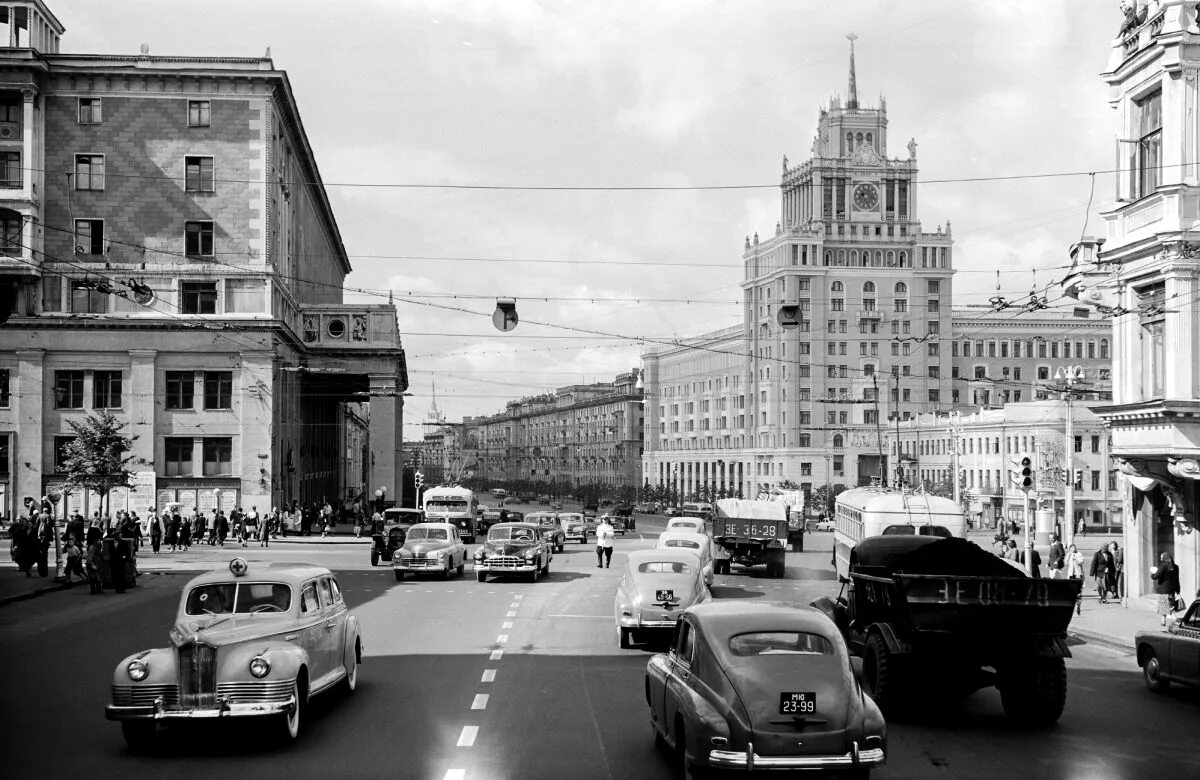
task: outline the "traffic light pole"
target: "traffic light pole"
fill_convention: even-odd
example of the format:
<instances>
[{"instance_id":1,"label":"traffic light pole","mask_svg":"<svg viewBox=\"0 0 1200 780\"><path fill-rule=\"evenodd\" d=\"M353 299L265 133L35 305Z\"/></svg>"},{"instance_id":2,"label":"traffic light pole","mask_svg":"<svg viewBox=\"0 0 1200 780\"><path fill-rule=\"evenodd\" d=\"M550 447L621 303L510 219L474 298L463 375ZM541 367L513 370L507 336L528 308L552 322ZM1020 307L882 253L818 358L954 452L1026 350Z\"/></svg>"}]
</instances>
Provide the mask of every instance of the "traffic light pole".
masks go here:
<instances>
[{"instance_id":1,"label":"traffic light pole","mask_svg":"<svg viewBox=\"0 0 1200 780\"><path fill-rule=\"evenodd\" d=\"M1064 490L1064 518L1062 534L1064 549L1068 549L1074 542L1074 500L1075 480L1074 457L1073 414L1072 396L1069 388L1065 394L1065 440L1064 459L1066 467L1066 474Z\"/></svg>"},{"instance_id":2,"label":"traffic light pole","mask_svg":"<svg viewBox=\"0 0 1200 780\"><path fill-rule=\"evenodd\" d=\"M1024 536L1024 563L1026 574L1032 577L1033 573L1033 535L1031 526L1030 499L1031 491L1027 490L1023 490L1023 514Z\"/></svg>"}]
</instances>

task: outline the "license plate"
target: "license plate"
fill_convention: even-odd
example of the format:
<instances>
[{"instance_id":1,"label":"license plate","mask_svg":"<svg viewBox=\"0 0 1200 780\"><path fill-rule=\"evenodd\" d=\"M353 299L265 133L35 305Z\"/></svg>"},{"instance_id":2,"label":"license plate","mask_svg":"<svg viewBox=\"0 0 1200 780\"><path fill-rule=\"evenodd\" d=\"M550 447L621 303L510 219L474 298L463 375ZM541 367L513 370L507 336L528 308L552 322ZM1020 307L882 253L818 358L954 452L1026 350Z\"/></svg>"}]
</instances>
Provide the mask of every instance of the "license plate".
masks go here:
<instances>
[{"instance_id":1,"label":"license plate","mask_svg":"<svg viewBox=\"0 0 1200 780\"><path fill-rule=\"evenodd\" d=\"M656 601L661 602L670 602L675 600L674 593L672 589L660 589L656 591Z\"/></svg>"},{"instance_id":2,"label":"license plate","mask_svg":"<svg viewBox=\"0 0 1200 780\"><path fill-rule=\"evenodd\" d=\"M782 692L780 702L780 713L790 715L812 714L816 712L815 692Z\"/></svg>"}]
</instances>

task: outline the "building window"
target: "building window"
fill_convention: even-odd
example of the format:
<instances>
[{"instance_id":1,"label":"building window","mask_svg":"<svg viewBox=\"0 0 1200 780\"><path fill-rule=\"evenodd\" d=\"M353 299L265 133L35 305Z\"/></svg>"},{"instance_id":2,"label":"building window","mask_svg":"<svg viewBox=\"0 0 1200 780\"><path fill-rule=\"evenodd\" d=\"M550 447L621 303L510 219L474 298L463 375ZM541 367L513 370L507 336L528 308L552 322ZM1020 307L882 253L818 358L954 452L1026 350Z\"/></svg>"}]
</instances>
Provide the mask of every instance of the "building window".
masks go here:
<instances>
[{"instance_id":1,"label":"building window","mask_svg":"<svg viewBox=\"0 0 1200 780\"><path fill-rule=\"evenodd\" d=\"M9 408L11 403L10 386L10 371L7 369L0 369L0 408Z\"/></svg>"},{"instance_id":2,"label":"building window","mask_svg":"<svg viewBox=\"0 0 1200 780\"><path fill-rule=\"evenodd\" d=\"M180 282L180 312L186 314L215 314L217 307L217 282Z\"/></svg>"},{"instance_id":3,"label":"building window","mask_svg":"<svg viewBox=\"0 0 1200 780\"><path fill-rule=\"evenodd\" d=\"M188 256L214 256L214 223L210 221L187 221L185 225L185 251Z\"/></svg>"},{"instance_id":4,"label":"building window","mask_svg":"<svg viewBox=\"0 0 1200 780\"><path fill-rule=\"evenodd\" d=\"M1134 131L1137 135L1136 140L1136 155L1133 161L1133 199L1138 199L1152 193L1159 186L1161 174L1162 123L1161 108L1161 91L1157 91L1141 99L1134 101Z\"/></svg>"},{"instance_id":5,"label":"building window","mask_svg":"<svg viewBox=\"0 0 1200 780\"><path fill-rule=\"evenodd\" d=\"M214 181L213 156L186 156L185 161L185 190L191 192L214 192Z\"/></svg>"},{"instance_id":6,"label":"building window","mask_svg":"<svg viewBox=\"0 0 1200 780\"><path fill-rule=\"evenodd\" d=\"M190 438L166 438L164 442L165 468L164 476L168 477L185 476L193 476L193 453L194 441Z\"/></svg>"},{"instance_id":7,"label":"building window","mask_svg":"<svg viewBox=\"0 0 1200 780\"><path fill-rule=\"evenodd\" d=\"M833 449L842 449L844 446L844 437L840 434L835 434L833 438L832 445Z\"/></svg>"},{"instance_id":8,"label":"building window","mask_svg":"<svg viewBox=\"0 0 1200 780\"><path fill-rule=\"evenodd\" d=\"M122 405L122 372L118 370L96 370L93 375L93 407L97 409L119 409Z\"/></svg>"},{"instance_id":9,"label":"building window","mask_svg":"<svg viewBox=\"0 0 1200 780\"><path fill-rule=\"evenodd\" d=\"M940 346L938 342L932 342L927 345L927 351L929 356L938 356L940 352Z\"/></svg>"},{"instance_id":10,"label":"building window","mask_svg":"<svg viewBox=\"0 0 1200 780\"><path fill-rule=\"evenodd\" d=\"M834 455L832 458L832 467L835 474L840 475L844 473L844 455Z\"/></svg>"},{"instance_id":11,"label":"building window","mask_svg":"<svg viewBox=\"0 0 1200 780\"><path fill-rule=\"evenodd\" d=\"M75 254L100 255L104 253L104 220L90 219L76 219L75 224Z\"/></svg>"},{"instance_id":12,"label":"building window","mask_svg":"<svg viewBox=\"0 0 1200 780\"><path fill-rule=\"evenodd\" d=\"M0 98L0 122L13 123L20 124L23 120L23 101L21 96L14 92L10 92Z\"/></svg>"},{"instance_id":13,"label":"building window","mask_svg":"<svg viewBox=\"0 0 1200 780\"><path fill-rule=\"evenodd\" d=\"M109 296L107 292L103 292L94 288L93 284L85 281L71 281L71 312L76 313L103 314L108 311Z\"/></svg>"},{"instance_id":14,"label":"building window","mask_svg":"<svg viewBox=\"0 0 1200 780\"><path fill-rule=\"evenodd\" d=\"M940 377L940 367L936 366L928 366L928 378L936 379Z\"/></svg>"},{"instance_id":15,"label":"building window","mask_svg":"<svg viewBox=\"0 0 1200 780\"><path fill-rule=\"evenodd\" d=\"M1165 284L1161 282L1136 290L1141 310L1139 317L1141 328L1141 400L1163 397L1165 385L1165 365L1167 357L1165 350L1165 312L1163 306L1165 298Z\"/></svg>"},{"instance_id":16,"label":"building window","mask_svg":"<svg viewBox=\"0 0 1200 780\"><path fill-rule=\"evenodd\" d=\"M194 408L194 393L195 385L193 371L168 371L164 374L166 378L166 408L170 410L189 410Z\"/></svg>"},{"instance_id":17,"label":"building window","mask_svg":"<svg viewBox=\"0 0 1200 780\"><path fill-rule=\"evenodd\" d=\"M206 371L204 375L204 409L209 410L232 409L232 371Z\"/></svg>"},{"instance_id":18,"label":"building window","mask_svg":"<svg viewBox=\"0 0 1200 780\"><path fill-rule=\"evenodd\" d=\"M97 124L101 123L101 98L78 98L78 124Z\"/></svg>"},{"instance_id":19,"label":"building window","mask_svg":"<svg viewBox=\"0 0 1200 780\"><path fill-rule=\"evenodd\" d=\"M0 216L0 254L11 256L20 256L24 253L23 236L23 217L8 211L6 216Z\"/></svg>"},{"instance_id":20,"label":"building window","mask_svg":"<svg viewBox=\"0 0 1200 780\"><path fill-rule=\"evenodd\" d=\"M204 438L203 443L203 476L223 476L232 474L232 439L227 437L221 438Z\"/></svg>"},{"instance_id":21,"label":"building window","mask_svg":"<svg viewBox=\"0 0 1200 780\"><path fill-rule=\"evenodd\" d=\"M844 299L840 298L831 299L831 311L836 311L840 312L845 310L844 305Z\"/></svg>"},{"instance_id":22,"label":"building window","mask_svg":"<svg viewBox=\"0 0 1200 780\"><path fill-rule=\"evenodd\" d=\"M105 190L105 164L104 155L76 154L75 159L75 190Z\"/></svg>"},{"instance_id":23,"label":"building window","mask_svg":"<svg viewBox=\"0 0 1200 780\"><path fill-rule=\"evenodd\" d=\"M67 470L66 464L67 460L67 446L73 442L78 437L72 436L54 436L54 471L57 473L65 473Z\"/></svg>"},{"instance_id":24,"label":"building window","mask_svg":"<svg viewBox=\"0 0 1200 780\"><path fill-rule=\"evenodd\" d=\"M928 389L928 400L931 402L940 402L940 391L937 389Z\"/></svg>"},{"instance_id":25,"label":"building window","mask_svg":"<svg viewBox=\"0 0 1200 780\"><path fill-rule=\"evenodd\" d=\"M188 127L206 127L210 126L210 101L206 100L188 100Z\"/></svg>"},{"instance_id":26,"label":"building window","mask_svg":"<svg viewBox=\"0 0 1200 780\"><path fill-rule=\"evenodd\" d=\"M56 370L55 375L55 408L62 409L82 409L84 398L84 370Z\"/></svg>"},{"instance_id":27,"label":"building window","mask_svg":"<svg viewBox=\"0 0 1200 780\"><path fill-rule=\"evenodd\" d=\"M1109 359L1109 343L1107 339L1101 339L1099 343L1099 355L1100 359Z\"/></svg>"},{"instance_id":28,"label":"building window","mask_svg":"<svg viewBox=\"0 0 1200 780\"><path fill-rule=\"evenodd\" d=\"M21 154L17 152L2 152L0 156L0 187L9 188L21 188L23 180L22 175Z\"/></svg>"}]
</instances>

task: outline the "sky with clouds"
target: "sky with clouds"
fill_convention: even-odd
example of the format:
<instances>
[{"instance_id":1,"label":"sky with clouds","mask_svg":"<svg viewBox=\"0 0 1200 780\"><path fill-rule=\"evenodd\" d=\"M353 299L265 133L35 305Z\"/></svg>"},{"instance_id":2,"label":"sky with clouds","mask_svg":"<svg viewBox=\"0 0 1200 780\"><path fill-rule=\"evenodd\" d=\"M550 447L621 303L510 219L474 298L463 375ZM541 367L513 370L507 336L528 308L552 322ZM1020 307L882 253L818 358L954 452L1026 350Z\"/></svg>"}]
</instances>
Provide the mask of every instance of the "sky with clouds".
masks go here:
<instances>
[{"instance_id":1,"label":"sky with clouds","mask_svg":"<svg viewBox=\"0 0 1200 780\"><path fill-rule=\"evenodd\" d=\"M741 252L747 234L771 235L778 217L781 158L795 164L809 157L820 107L847 89L848 33L855 32L859 101L870 108L887 99L890 157L906 158L909 138L919 144L919 215L926 231L951 220L956 249L955 306L983 304L996 290L1015 298L1062 275L1068 248L1083 233L1103 235L1098 212L1114 199L1114 116L1101 78L1121 17L1117 4L1087 0L743 0L431 1L378 0L48 0L65 27L65 52L134 53L146 42L154 55L261 56L269 46L276 67L287 71L354 268L345 300L378 300L393 291L414 395L407 399L406 439L420 438L419 423L434 403L450 419L502 411L506 401L577 383L605 381L636 366L648 345L736 324L740 319ZM497 297L515 297L522 324L502 334L490 322ZM457 189L401 185L468 185L549 189ZM687 189L719 185L765 185L740 189Z\"/></svg>"}]
</instances>

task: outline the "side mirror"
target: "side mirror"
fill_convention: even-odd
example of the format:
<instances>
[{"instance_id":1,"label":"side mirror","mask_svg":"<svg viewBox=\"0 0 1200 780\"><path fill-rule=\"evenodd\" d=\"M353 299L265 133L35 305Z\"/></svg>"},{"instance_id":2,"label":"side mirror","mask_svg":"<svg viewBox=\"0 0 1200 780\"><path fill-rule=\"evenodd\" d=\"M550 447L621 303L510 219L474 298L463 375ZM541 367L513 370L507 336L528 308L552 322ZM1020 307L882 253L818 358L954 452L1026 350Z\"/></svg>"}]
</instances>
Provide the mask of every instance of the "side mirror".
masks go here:
<instances>
[{"instance_id":1,"label":"side mirror","mask_svg":"<svg viewBox=\"0 0 1200 780\"><path fill-rule=\"evenodd\" d=\"M847 577L843 575L839 575L838 578L839 584L843 585L847 585L851 583L851 580Z\"/></svg>"}]
</instances>

